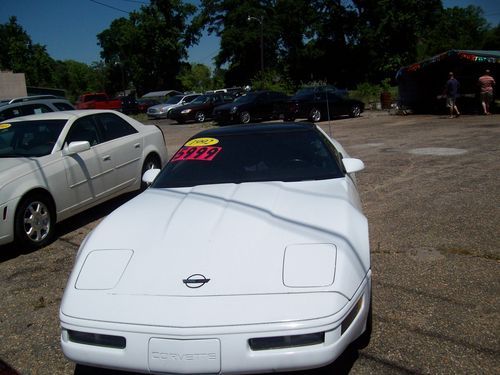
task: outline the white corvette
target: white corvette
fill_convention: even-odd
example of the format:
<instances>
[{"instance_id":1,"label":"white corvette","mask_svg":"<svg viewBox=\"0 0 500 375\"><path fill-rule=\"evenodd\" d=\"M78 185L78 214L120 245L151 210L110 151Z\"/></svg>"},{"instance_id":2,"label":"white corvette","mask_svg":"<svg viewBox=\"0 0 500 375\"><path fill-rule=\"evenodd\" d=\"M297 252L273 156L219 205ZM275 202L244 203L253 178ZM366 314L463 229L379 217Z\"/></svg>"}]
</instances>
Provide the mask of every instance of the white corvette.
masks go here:
<instances>
[{"instance_id":1,"label":"white corvette","mask_svg":"<svg viewBox=\"0 0 500 375\"><path fill-rule=\"evenodd\" d=\"M367 220L362 212L353 174L364 167L360 160L349 158L342 147L314 125L296 123L248 125L207 130L190 139L173 157L162 171L148 170L142 179L153 184L150 188L109 215L83 242L78 252L60 307L62 350L69 359L80 364L146 373L251 373L298 370L319 367L332 362L352 343L367 345L371 331L371 271Z\"/></svg>"},{"instance_id":2,"label":"white corvette","mask_svg":"<svg viewBox=\"0 0 500 375\"><path fill-rule=\"evenodd\" d=\"M50 242L53 236L56 223L90 207L129 191L141 188L141 175L147 169L161 167L166 160L167 153L162 133L156 126L146 126L118 112L97 110L79 110L81 111L55 112L16 118L0 124L0 245L16 240L30 247L41 247Z\"/></svg>"}]
</instances>

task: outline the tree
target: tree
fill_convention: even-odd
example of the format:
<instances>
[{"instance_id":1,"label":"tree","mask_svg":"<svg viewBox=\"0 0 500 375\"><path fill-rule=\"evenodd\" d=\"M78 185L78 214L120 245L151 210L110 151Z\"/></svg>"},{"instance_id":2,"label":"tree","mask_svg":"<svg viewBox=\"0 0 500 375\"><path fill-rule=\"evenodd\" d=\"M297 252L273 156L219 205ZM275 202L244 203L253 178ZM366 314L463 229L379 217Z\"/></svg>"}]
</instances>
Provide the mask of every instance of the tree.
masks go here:
<instances>
[{"instance_id":1,"label":"tree","mask_svg":"<svg viewBox=\"0 0 500 375\"><path fill-rule=\"evenodd\" d=\"M419 48L417 59L420 60L451 49L482 49L487 33L487 22L484 18L482 8L470 5L464 8L459 7L445 8L440 13L438 22L421 42Z\"/></svg>"},{"instance_id":2,"label":"tree","mask_svg":"<svg viewBox=\"0 0 500 375\"><path fill-rule=\"evenodd\" d=\"M31 38L17 22L17 18L13 16L9 18L8 23L0 25L0 49L2 52L0 55L0 69L8 70L25 73L27 84L33 86L50 86L54 84L52 77L53 70L55 66L55 61L47 54L45 46L38 44L33 44Z\"/></svg>"},{"instance_id":3,"label":"tree","mask_svg":"<svg viewBox=\"0 0 500 375\"><path fill-rule=\"evenodd\" d=\"M377 82L386 77L392 76L400 67L414 62L418 58L417 47L427 35L429 31L434 29L440 20L442 8L441 0L353 0L359 16L357 37L355 41L358 59L363 62L364 71L356 72L360 77L365 78L373 82Z\"/></svg>"},{"instance_id":4,"label":"tree","mask_svg":"<svg viewBox=\"0 0 500 375\"><path fill-rule=\"evenodd\" d=\"M181 67L181 61L187 57L187 48L200 37L194 25L187 25L187 18L193 14L196 8L190 4L185 4L179 0L152 0L150 5L141 7L140 11L132 12L128 18L114 19L109 28L97 35L102 50L101 55L107 65L109 76L113 85L107 88L111 91L118 91L133 85L139 93L158 89L179 88L180 84L176 79Z\"/></svg>"},{"instance_id":5,"label":"tree","mask_svg":"<svg viewBox=\"0 0 500 375\"><path fill-rule=\"evenodd\" d=\"M183 68L178 76L178 78L181 83L183 88L188 91L200 92L204 92L207 90L212 88L212 82L210 69L206 65L200 64L195 64L191 65L188 65Z\"/></svg>"},{"instance_id":6,"label":"tree","mask_svg":"<svg viewBox=\"0 0 500 375\"><path fill-rule=\"evenodd\" d=\"M488 30L486 34L483 46L483 49L488 50L500 50L500 24L497 25L497 26L493 28Z\"/></svg>"}]
</instances>

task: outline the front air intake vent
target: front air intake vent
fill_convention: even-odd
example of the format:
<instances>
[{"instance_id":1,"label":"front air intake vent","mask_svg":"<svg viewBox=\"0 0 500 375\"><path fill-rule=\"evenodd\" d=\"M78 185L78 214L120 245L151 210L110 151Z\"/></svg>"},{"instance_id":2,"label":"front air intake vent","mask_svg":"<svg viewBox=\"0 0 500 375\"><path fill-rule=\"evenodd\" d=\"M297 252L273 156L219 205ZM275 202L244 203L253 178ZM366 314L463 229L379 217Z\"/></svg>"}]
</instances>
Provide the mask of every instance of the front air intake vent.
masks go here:
<instances>
[{"instance_id":1,"label":"front air intake vent","mask_svg":"<svg viewBox=\"0 0 500 375\"><path fill-rule=\"evenodd\" d=\"M266 337L260 338L253 338L249 340L250 348L254 351L277 349L295 347L315 345L324 343L325 336L324 332L318 332L320 333L315 333L299 335L285 336Z\"/></svg>"}]
</instances>

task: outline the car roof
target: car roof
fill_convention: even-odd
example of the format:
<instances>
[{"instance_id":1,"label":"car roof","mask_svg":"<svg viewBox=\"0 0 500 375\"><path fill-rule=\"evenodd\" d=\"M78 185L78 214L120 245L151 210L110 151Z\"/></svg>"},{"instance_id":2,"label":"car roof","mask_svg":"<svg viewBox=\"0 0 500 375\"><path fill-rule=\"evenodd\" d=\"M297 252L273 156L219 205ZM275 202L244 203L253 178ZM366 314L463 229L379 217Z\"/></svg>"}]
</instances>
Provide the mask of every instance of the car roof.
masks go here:
<instances>
[{"instance_id":1,"label":"car roof","mask_svg":"<svg viewBox=\"0 0 500 375\"><path fill-rule=\"evenodd\" d=\"M80 110L62 111L50 112L25 116L17 117L10 119L4 120L10 122L32 120L69 120L74 118L81 117L87 115L102 113L114 113L117 111L107 110Z\"/></svg>"},{"instance_id":2,"label":"car roof","mask_svg":"<svg viewBox=\"0 0 500 375\"><path fill-rule=\"evenodd\" d=\"M251 134L265 133L274 132L272 133L281 132L285 133L299 131L309 131L316 128L315 124L307 123L297 123L264 123L227 126L220 128L208 129L200 132L191 138L199 137L218 136L222 135Z\"/></svg>"}]
</instances>

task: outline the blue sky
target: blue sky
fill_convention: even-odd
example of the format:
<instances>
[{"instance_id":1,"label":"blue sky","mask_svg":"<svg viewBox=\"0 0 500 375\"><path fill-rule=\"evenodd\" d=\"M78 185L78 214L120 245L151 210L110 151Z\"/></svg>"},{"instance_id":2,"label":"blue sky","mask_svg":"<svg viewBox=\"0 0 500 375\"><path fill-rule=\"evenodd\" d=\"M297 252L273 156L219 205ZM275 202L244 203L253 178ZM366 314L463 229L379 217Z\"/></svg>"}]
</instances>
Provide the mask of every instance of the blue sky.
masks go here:
<instances>
[{"instance_id":1,"label":"blue sky","mask_svg":"<svg viewBox=\"0 0 500 375\"><path fill-rule=\"evenodd\" d=\"M89 64L100 59L96 35L107 28L114 19L127 16L127 12L137 10L148 0L95 0L100 3L106 4L117 9L113 9L99 4L91 0L0 0L0 23L6 23L11 15L17 16L18 23L26 30L34 43L45 45L50 56L59 60L71 59ZM218 53L219 41L217 37L204 35L198 45L189 49L189 61L202 63L211 66L213 57ZM481 6L488 21L494 25L500 23L500 0L443 0L444 7L475 5ZM193 0L193 4L199 2Z\"/></svg>"}]
</instances>

